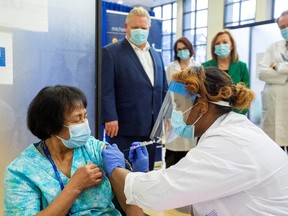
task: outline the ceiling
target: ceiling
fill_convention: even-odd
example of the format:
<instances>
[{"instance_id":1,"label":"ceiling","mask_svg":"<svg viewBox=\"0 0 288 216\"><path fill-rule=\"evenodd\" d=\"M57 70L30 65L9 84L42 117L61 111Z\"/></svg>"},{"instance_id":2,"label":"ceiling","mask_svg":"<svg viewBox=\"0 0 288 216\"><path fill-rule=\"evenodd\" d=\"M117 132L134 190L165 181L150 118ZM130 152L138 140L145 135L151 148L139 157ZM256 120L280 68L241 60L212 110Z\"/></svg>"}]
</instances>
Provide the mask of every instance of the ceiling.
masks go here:
<instances>
[{"instance_id":1,"label":"ceiling","mask_svg":"<svg viewBox=\"0 0 288 216\"><path fill-rule=\"evenodd\" d=\"M128 6L134 7L137 6L142 6L149 9L153 7L154 7L165 4L173 2L175 2L175 0L106 0L104 1L111 2L112 2L125 5Z\"/></svg>"}]
</instances>

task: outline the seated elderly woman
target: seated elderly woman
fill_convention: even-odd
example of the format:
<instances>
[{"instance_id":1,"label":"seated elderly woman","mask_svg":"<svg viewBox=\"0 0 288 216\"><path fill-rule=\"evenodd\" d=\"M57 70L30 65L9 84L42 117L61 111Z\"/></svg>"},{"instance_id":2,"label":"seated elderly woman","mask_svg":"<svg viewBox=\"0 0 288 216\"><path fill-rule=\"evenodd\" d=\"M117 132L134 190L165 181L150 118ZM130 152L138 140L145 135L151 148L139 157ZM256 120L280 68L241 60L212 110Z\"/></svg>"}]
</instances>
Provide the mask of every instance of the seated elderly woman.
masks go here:
<instances>
[{"instance_id":1,"label":"seated elderly woman","mask_svg":"<svg viewBox=\"0 0 288 216\"><path fill-rule=\"evenodd\" d=\"M103 152L104 160L113 187L116 192L124 191L128 203L137 205L145 209L162 210L191 205L191 213L196 216L211 215L231 216L258 215L287 215L288 209L288 157L278 145L244 115L234 112L231 108L247 109L254 98L254 93L243 84L239 83L235 86L228 74L215 67L193 67L173 75L172 79L174 83L170 84L169 89L162 106L158 124L160 128L167 131L159 134L165 142L170 142L180 137L191 140L200 136L197 146L189 151L186 156L174 165L166 169L143 173L139 172L130 172L122 168L119 162L124 160L122 153L117 149L117 145L109 145ZM133 167L140 171L147 171L147 155L145 151L145 146L141 146L137 143L133 143L133 147L130 151L130 157Z\"/></svg>"},{"instance_id":2,"label":"seated elderly woman","mask_svg":"<svg viewBox=\"0 0 288 216\"><path fill-rule=\"evenodd\" d=\"M32 144L22 152L22 154L11 163L6 169L5 177L4 215L19 215L101 215L121 215L119 211L115 208L112 202L113 195L111 185L108 178L103 171L105 169L101 153L108 143L102 142L91 136L86 110L87 102L86 98L82 91L75 87L58 85L56 86L43 88L36 96L31 103L28 110L27 121L28 127L33 134L41 140ZM125 207L122 201L122 205L127 212L127 215L143 215L143 211L139 207L127 205Z\"/></svg>"}]
</instances>

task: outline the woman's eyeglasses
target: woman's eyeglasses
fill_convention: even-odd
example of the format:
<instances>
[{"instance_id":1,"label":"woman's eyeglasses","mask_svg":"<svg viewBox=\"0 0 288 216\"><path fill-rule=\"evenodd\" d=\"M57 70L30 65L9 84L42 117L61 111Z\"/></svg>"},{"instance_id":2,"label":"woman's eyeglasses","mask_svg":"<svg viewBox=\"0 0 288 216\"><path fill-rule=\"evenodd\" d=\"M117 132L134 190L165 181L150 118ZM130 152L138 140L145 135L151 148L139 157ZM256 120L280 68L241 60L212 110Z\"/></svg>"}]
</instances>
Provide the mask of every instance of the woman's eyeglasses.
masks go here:
<instances>
[{"instance_id":1,"label":"woman's eyeglasses","mask_svg":"<svg viewBox=\"0 0 288 216\"><path fill-rule=\"evenodd\" d=\"M184 48L178 48L175 50L180 51L188 49L187 47L182 47Z\"/></svg>"}]
</instances>

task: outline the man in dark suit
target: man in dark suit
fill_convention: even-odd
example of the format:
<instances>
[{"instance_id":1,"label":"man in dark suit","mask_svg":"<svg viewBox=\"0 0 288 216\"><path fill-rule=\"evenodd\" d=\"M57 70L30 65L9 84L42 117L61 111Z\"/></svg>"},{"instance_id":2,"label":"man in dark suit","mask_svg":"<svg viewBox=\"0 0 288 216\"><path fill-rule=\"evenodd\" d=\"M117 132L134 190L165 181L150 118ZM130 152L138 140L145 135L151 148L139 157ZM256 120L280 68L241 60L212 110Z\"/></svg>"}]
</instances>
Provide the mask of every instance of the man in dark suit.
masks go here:
<instances>
[{"instance_id":1,"label":"man in dark suit","mask_svg":"<svg viewBox=\"0 0 288 216\"><path fill-rule=\"evenodd\" d=\"M126 18L125 24L126 34L126 38L116 43L110 44L104 47L102 53L102 119L105 126L105 131L110 138L109 142L117 144L128 160L129 149L133 141L147 141L159 111L167 89L167 84L165 72L162 59L159 53L152 48L147 41L151 21L148 11L141 7L136 7L130 11ZM155 158L155 144L147 146L149 157L149 169L153 171Z\"/></svg>"}]
</instances>

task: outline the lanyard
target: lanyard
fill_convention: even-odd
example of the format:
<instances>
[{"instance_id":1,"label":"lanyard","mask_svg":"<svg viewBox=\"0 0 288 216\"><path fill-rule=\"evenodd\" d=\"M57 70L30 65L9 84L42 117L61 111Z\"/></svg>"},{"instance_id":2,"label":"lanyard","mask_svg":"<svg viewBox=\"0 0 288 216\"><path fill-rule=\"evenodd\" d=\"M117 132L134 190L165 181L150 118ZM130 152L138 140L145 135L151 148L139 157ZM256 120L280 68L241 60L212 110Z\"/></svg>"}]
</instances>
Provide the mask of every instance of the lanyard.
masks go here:
<instances>
[{"instance_id":1,"label":"lanyard","mask_svg":"<svg viewBox=\"0 0 288 216\"><path fill-rule=\"evenodd\" d=\"M41 143L41 146L44 151L44 153L50 162L56 175L58 181L60 185L61 190L65 189L64 188L64 185L59 173L55 164L52 158L48 148L46 146L43 140ZM66 215L70 215L71 213L71 209L70 207L68 214Z\"/></svg>"},{"instance_id":2,"label":"lanyard","mask_svg":"<svg viewBox=\"0 0 288 216\"><path fill-rule=\"evenodd\" d=\"M44 142L44 140L41 144L41 146L43 149L46 156L50 162L56 175L58 181L60 185L61 190L65 189L64 188L64 185L61 178L56 166L53 160L49 151Z\"/></svg>"}]
</instances>

